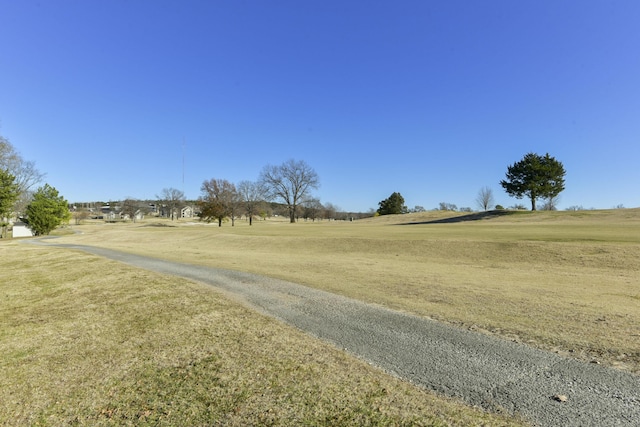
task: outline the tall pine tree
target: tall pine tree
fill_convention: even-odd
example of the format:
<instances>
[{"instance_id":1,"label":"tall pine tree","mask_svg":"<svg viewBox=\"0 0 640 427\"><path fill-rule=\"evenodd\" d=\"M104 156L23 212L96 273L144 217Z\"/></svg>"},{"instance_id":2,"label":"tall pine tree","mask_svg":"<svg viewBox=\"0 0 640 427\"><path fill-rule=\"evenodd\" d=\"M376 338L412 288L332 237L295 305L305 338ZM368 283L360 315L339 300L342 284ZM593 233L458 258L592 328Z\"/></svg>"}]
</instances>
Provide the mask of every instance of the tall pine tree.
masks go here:
<instances>
[{"instance_id":1,"label":"tall pine tree","mask_svg":"<svg viewBox=\"0 0 640 427\"><path fill-rule=\"evenodd\" d=\"M536 200L541 198L544 199L551 199L557 197L560 192L564 190L564 181L565 171L562 163L553 158L547 153L544 157L534 153L527 153L522 160L508 167L506 175L506 179L499 182L508 194L520 199L526 196L531 200L532 210L536 210Z\"/></svg>"},{"instance_id":2,"label":"tall pine tree","mask_svg":"<svg viewBox=\"0 0 640 427\"><path fill-rule=\"evenodd\" d=\"M399 214L406 213L408 210L404 203L405 203L404 199L400 193L394 192L386 199L379 202L379 208L376 212L380 215Z\"/></svg>"}]
</instances>

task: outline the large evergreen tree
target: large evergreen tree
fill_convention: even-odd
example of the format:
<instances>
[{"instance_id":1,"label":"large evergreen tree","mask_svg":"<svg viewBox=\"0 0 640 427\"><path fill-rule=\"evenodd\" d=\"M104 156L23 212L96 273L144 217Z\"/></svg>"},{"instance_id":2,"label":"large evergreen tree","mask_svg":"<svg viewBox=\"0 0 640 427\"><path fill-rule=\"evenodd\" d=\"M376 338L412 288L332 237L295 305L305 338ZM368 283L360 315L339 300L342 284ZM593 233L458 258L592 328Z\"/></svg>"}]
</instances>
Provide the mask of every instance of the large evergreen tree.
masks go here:
<instances>
[{"instance_id":1,"label":"large evergreen tree","mask_svg":"<svg viewBox=\"0 0 640 427\"><path fill-rule=\"evenodd\" d=\"M532 210L536 210L536 200L541 198L544 199L552 199L558 196L559 193L564 190L564 181L565 171L562 163L547 153L544 157L534 153L527 153L522 160L508 167L506 175L506 179L499 182L508 194L519 199L527 196L531 201Z\"/></svg>"},{"instance_id":2,"label":"large evergreen tree","mask_svg":"<svg viewBox=\"0 0 640 427\"><path fill-rule=\"evenodd\" d=\"M68 207L68 203L59 193L56 189L48 184L45 184L44 187L40 187L35 193L31 202L26 208L28 226L36 236L41 235L47 235L53 230L63 223L69 221L71 217Z\"/></svg>"},{"instance_id":3,"label":"large evergreen tree","mask_svg":"<svg viewBox=\"0 0 640 427\"><path fill-rule=\"evenodd\" d=\"M408 210L404 203L405 203L404 199L400 193L394 192L386 199L379 202L379 208L376 212L380 215L399 214L406 213Z\"/></svg>"}]
</instances>

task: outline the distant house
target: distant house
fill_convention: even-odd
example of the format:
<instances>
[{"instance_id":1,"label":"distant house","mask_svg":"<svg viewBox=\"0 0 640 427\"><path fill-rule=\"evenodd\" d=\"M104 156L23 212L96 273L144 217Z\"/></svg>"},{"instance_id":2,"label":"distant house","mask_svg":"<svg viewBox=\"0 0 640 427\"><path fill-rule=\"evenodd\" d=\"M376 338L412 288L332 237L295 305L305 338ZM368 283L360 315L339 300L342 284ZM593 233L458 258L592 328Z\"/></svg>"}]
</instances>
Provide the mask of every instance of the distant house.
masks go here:
<instances>
[{"instance_id":1,"label":"distant house","mask_svg":"<svg viewBox=\"0 0 640 427\"><path fill-rule=\"evenodd\" d=\"M186 206L181 209L181 218L193 218L194 216L194 209L190 206Z\"/></svg>"},{"instance_id":2,"label":"distant house","mask_svg":"<svg viewBox=\"0 0 640 427\"><path fill-rule=\"evenodd\" d=\"M13 229L12 236L13 238L22 237L32 237L33 233L31 229L27 226L27 224L21 221L18 221L13 224Z\"/></svg>"}]
</instances>

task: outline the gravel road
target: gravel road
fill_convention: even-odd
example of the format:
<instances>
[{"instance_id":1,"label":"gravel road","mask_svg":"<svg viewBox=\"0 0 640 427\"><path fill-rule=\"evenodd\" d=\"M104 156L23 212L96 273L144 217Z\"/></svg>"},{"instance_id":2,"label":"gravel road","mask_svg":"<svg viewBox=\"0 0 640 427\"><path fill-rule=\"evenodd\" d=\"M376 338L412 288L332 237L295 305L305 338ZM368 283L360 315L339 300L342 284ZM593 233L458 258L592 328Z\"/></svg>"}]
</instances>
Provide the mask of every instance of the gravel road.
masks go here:
<instances>
[{"instance_id":1,"label":"gravel road","mask_svg":"<svg viewBox=\"0 0 640 427\"><path fill-rule=\"evenodd\" d=\"M182 277L211 285L230 293L257 309L337 346L395 375L425 388L492 411L503 410L519 414L537 426L640 426L640 377L594 364L586 364L516 343L456 328L427 319L401 313L292 283L241 272L177 263L90 246L59 244L55 246L85 251L148 270ZM559 395L567 396L564 403L553 398Z\"/></svg>"}]
</instances>

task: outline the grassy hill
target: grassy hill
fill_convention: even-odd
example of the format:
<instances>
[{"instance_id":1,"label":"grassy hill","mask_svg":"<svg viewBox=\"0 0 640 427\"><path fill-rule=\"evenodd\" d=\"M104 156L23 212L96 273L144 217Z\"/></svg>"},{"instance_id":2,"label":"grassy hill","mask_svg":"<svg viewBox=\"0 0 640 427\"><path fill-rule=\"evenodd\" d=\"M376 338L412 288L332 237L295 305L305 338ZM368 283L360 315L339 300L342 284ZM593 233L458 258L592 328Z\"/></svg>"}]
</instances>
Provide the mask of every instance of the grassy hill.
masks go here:
<instances>
[{"instance_id":1,"label":"grassy hill","mask_svg":"<svg viewBox=\"0 0 640 427\"><path fill-rule=\"evenodd\" d=\"M8 425L186 425L308 424L313 425L518 425L518 420L490 415L419 390L304 334L238 305L209 287L140 270L75 251L0 242L2 272L0 312L5 321L0 328L0 423ZM640 373L640 209L564 212L518 212L473 214L434 212L380 217L348 222L303 222L295 224L272 220L214 226L193 222L148 220L133 224L91 223L71 228L77 234L66 234L59 240L108 247L172 260L259 273L296 282L535 346L587 361Z\"/></svg>"}]
</instances>

